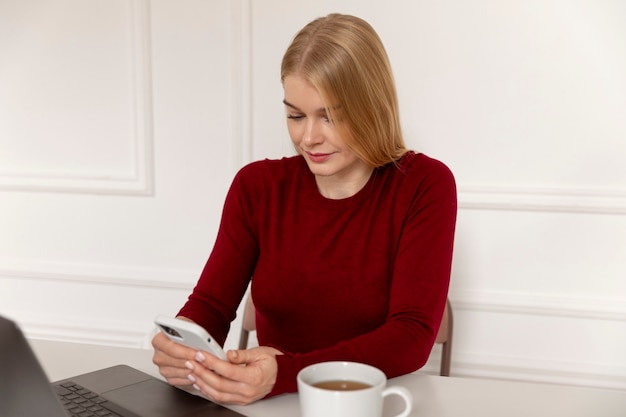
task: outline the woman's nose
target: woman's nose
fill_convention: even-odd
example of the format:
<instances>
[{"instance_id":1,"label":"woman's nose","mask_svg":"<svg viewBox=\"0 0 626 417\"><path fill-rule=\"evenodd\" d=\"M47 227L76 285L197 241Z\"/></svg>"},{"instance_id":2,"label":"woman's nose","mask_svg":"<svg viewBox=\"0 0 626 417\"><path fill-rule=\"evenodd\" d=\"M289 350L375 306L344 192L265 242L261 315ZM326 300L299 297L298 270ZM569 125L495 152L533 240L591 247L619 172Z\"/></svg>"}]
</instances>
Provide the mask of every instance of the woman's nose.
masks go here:
<instances>
[{"instance_id":1,"label":"woman's nose","mask_svg":"<svg viewBox=\"0 0 626 417\"><path fill-rule=\"evenodd\" d=\"M314 120L307 121L303 137L303 142L307 145L311 145L319 143L323 141L323 137L321 133L321 129L319 128L318 123Z\"/></svg>"}]
</instances>

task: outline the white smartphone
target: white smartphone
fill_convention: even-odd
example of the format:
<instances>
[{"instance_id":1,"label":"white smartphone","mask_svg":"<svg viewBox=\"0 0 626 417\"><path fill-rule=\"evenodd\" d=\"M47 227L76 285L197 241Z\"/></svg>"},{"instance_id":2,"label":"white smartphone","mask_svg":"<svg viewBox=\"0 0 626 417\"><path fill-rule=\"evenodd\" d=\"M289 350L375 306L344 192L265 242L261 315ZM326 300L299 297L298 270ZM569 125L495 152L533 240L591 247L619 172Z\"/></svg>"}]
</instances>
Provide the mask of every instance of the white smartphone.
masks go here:
<instances>
[{"instance_id":1,"label":"white smartphone","mask_svg":"<svg viewBox=\"0 0 626 417\"><path fill-rule=\"evenodd\" d=\"M195 323L189 321L171 317L160 315L156 317L155 322L161 331L171 340L182 344L192 348L208 352L223 360L228 360L225 352L221 347L205 329Z\"/></svg>"}]
</instances>

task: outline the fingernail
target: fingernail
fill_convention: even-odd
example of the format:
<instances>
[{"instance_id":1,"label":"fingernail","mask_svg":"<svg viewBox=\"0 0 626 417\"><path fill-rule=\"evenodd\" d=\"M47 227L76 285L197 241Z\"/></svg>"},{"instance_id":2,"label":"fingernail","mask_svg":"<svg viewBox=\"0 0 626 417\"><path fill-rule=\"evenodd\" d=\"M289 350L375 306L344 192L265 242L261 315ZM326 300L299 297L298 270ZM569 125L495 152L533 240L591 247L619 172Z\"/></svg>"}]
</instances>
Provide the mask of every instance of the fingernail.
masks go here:
<instances>
[{"instance_id":1,"label":"fingernail","mask_svg":"<svg viewBox=\"0 0 626 417\"><path fill-rule=\"evenodd\" d=\"M190 361L186 361L185 363L185 367L190 370L194 370L194 366L193 365Z\"/></svg>"},{"instance_id":2,"label":"fingernail","mask_svg":"<svg viewBox=\"0 0 626 417\"><path fill-rule=\"evenodd\" d=\"M198 362L203 362L205 359L202 353L201 352L197 352L195 357Z\"/></svg>"},{"instance_id":3,"label":"fingernail","mask_svg":"<svg viewBox=\"0 0 626 417\"><path fill-rule=\"evenodd\" d=\"M193 384L194 389L199 390L197 391L201 391L200 387L196 384Z\"/></svg>"},{"instance_id":4,"label":"fingernail","mask_svg":"<svg viewBox=\"0 0 626 417\"><path fill-rule=\"evenodd\" d=\"M196 378L191 374L190 374L186 377L193 383L197 382L196 381Z\"/></svg>"}]
</instances>

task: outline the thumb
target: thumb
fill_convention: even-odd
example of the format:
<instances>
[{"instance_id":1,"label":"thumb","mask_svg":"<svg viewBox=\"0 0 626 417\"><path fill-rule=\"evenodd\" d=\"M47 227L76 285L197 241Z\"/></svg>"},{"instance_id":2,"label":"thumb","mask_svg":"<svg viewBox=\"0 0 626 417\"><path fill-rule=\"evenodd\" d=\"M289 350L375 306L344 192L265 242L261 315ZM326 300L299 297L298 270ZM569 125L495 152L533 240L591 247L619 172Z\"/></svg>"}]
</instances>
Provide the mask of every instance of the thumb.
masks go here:
<instances>
[{"instance_id":1,"label":"thumb","mask_svg":"<svg viewBox=\"0 0 626 417\"><path fill-rule=\"evenodd\" d=\"M227 352L227 356L230 362L234 364L245 364L249 361L248 352L247 350L230 350Z\"/></svg>"}]
</instances>

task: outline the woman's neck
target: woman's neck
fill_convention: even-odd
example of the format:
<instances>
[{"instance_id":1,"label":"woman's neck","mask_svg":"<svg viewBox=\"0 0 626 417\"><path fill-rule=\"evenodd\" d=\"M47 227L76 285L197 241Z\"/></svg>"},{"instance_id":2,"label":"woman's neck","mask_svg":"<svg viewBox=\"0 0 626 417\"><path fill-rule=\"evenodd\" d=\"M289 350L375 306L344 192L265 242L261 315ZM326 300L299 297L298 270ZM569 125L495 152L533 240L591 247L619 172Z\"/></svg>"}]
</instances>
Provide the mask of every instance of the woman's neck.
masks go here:
<instances>
[{"instance_id":1,"label":"woman's neck","mask_svg":"<svg viewBox=\"0 0 626 417\"><path fill-rule=\"evenodd\" d=\"M327 176L316 175L315 178L317 186L319 191L325 198L337 200L351 197L358 193L367 183L374 169L368 166L363 166L363 168L357 171L352 172L349 177L341 177L337 175Z\"/></svg>"}]
</instances>

